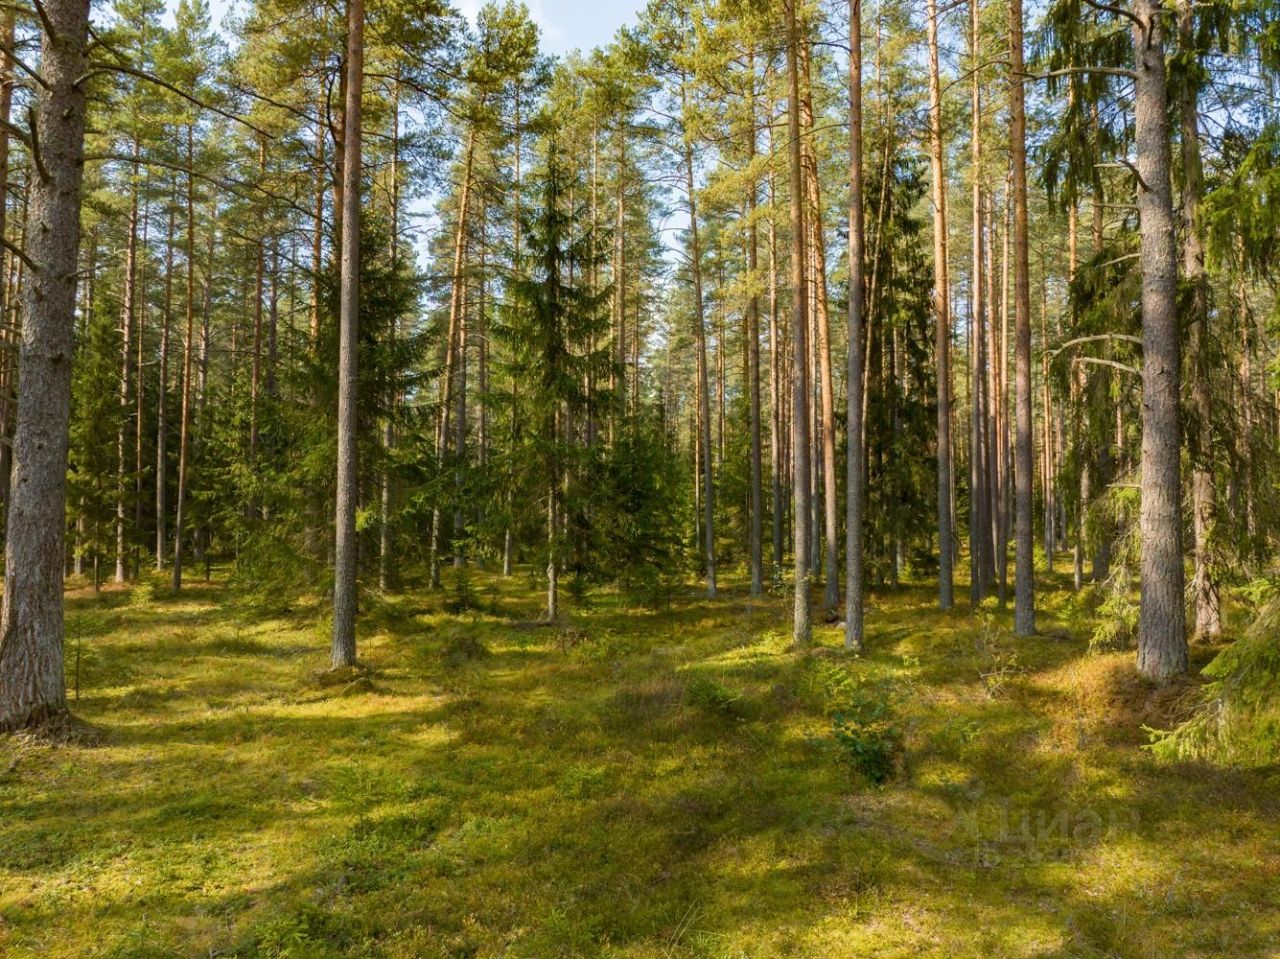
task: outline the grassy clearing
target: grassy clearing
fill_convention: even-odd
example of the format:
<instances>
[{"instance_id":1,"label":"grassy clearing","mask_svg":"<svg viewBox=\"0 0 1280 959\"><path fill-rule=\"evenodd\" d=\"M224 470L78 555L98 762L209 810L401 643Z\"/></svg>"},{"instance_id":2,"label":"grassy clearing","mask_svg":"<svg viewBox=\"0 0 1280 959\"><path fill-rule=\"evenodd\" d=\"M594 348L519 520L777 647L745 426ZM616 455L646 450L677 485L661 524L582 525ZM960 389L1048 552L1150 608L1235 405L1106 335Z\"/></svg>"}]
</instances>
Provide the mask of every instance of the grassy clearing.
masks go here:
<instances>
[{"instance_id":1,"label":"grassy clearing","mask_svg":"<svg viewBox=\"0 0 1280 959\"><path fill-rule=\"evenodd\" d=\"M1155 694L1138 681L1127 654L1087 655L1087 621L1072 612L1065 588L1044 597L1043 638L1013 642L1003 612L938 614L928 587L874 595L866 659L846 659L835 627L820 628L812 655L790 651L785 598L750 601L737 583L713 603L691 591L656 613L601 594L560 628L538 626L535 584L471 573L479 611L445 614L447 597L416 591L367 602L360 640L369 676L330 686L315 679L327 658L327 631L318 609L251 608L224 586L197 587L172 600L159 588L70 596L68 675L79 675L78 714L101 731L100 745L52 747L13 739L0 746L0 953L16 957L288 956L941 957L1201 957L1280 955L1280 773L1159 764L1142 749L1142 724L1168 725L1186 703L1189 688ZM893 776L883 787L869 784L863 753L882 747Z\"/></svg>"}]
</instances>

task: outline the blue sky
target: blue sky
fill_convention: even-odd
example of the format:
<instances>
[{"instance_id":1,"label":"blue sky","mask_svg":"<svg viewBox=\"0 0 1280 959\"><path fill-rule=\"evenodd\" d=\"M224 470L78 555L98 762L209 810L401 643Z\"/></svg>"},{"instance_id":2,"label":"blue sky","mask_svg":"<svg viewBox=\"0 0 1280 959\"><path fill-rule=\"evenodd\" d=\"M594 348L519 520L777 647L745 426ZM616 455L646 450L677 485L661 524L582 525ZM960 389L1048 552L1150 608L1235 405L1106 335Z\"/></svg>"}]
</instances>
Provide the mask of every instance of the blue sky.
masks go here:
<instances>
[{"instance_id":1,"label":"blue sky","mask_svg":"<svg viewBox=\"0 0 1280 959\"><path fill-rule=\"evenodd\" d=\"M525 0L532 18L541 30L543 50L558 55L574 49L588 50L609 43L620 26L634 23L638 12L645 4L643 0ZM473 22L475 14L483 4L483 0L453 0L456 7Z\"/></svg>"},{"instance_id":2,"label":"blue sky","mask_svg":"<svg viewBox=\"0 0 1280 959\"><path fill-rule=\"evenodd\" d=\"M608 43L621 26L635 22L638 11L645 5L645 0L525 0L532 18L541 30L543 51L554 54L562 54L574 49L587 50ZM209 0L214 23L220 27L226 13L238 4L233 0ZM453 4L472 21L485 0L452 0ZM170 12L177 7L176 0L167 0Z\"/></svg>"}]
</instances>

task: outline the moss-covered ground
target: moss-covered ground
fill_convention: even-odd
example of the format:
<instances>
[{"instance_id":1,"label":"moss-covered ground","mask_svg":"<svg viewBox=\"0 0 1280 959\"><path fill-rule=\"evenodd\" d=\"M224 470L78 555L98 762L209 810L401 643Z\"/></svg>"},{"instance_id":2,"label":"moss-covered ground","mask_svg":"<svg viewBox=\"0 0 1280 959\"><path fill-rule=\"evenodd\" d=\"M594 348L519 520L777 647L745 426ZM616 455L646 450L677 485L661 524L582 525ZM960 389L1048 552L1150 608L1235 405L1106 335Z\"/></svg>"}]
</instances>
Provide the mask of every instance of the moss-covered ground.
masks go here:
<instances>
[{"instance_id":1,"label":"moss-covered ground","mask_svg":"<svg viewBox=\"0 0 1280 959\"><path fill-rule=\"evenodd\" d=\"M938 612L928 585L873 592L865 658L846 657L835 625L818 628L813 652L791 650L787 597L751 600L737 581L712 602L691 587L652 611L602 591L555 628L537 624L540 583L473 572L475 609L447 614L457 591L366 598L360 634L365 674L321 682L328 642L322 606L272 607L217 582L171 597L158 582L123 591L69 593L68 672L75 713L93 729L84 742L56 745L19 737L0 742L0 954L13 957L305 956L646 957L1203 957L1280 955L1280 773L1162 764L1143 749L1145 725L1169 725L1190 698L1189 686L1154 692L1135 676L1129 653L1089 654L1089 616L1075 612L1064 582L1042 584L1039 638L1012 640L1005 612Z\"/></svg>"}]
</instances>

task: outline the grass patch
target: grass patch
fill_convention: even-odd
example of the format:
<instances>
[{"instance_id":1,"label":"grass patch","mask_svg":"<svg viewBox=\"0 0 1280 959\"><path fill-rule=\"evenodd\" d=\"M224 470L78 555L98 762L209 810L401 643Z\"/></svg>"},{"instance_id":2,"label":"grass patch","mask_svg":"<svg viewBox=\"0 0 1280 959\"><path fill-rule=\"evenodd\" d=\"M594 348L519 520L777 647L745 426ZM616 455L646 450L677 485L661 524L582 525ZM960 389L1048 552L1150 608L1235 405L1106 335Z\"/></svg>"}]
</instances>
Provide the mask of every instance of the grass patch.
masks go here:
<instances>
[{"instance_id":1,"label":"grass patch","mask_svg":"<svg viewBox=\"0 0 1280 959\"><path fill-rule=\"evenodd\" d=\"M79 715L95 732L98 744L6 738L0 752L0 955L19 957L611 957L615 959L810 956L1067 957L1273 956L1280 948L1274 892L1280 877L1280 781L1273 766L1241 771L1159 761L1143 748L1143 725L1169 728L1185 703L1141 683L1127 653L1090 654L1100 612L1046 576L1040 586L1042 637L1015 641L1003 610L938 612L930 583L871 594L866 657L846 657L835 628L818 628L814 652L790 650L790 597L748 598L745 583L728 576L716 601L679 589L656 609L603 590L555 626L538 625L541 583L472 569L441 593L378 594L360 625L361 669L321 689L329 652L319 603L245 607L243 594L215 581L174 598L152 589L69 593L68 678L79 646Z\"/></svg>"}]
</instances>

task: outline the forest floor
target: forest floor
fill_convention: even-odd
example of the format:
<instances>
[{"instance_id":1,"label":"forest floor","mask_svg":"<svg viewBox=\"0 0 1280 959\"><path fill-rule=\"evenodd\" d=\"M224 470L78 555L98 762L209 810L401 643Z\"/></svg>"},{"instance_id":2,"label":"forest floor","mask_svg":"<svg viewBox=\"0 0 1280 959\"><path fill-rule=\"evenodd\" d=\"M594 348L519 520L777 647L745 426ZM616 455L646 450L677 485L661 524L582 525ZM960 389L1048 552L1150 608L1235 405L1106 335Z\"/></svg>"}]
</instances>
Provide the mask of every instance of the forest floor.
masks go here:
<instances>
[{"instance_id":1,"label":"forest floor","mask_svg":"<svg viewBox=\"0 0 1280 959\"><path fill-rule=\"evenodd\" d=\"M658 612L635 608L604 592L557 629L536 625L541 585L526 576L507 579L472 573L478 609L449 614L442 608L457 592L410 591L365 602L360 649L369 674L322 686L328 641L321 606L270 609L217 582L171 597L158 581L127 590L69 594L68 671L76 712L94 731L83 744L0 741L0 954L15 957L303 956L648 957L1204 957L1280 955L1280 774L1161 765L1143 749L1145 725L1169 725L1187 706L1193 684L1156 693L1137 679L1130 653L1091 655L1065 579L1042 580L1040 638L1014 642L1005 613L937 612L930 586L873 592L868 617L869 655L845 657L835 625L817 628L815 652L791 651L787 597L751 601L738 581L712 602L691 587ZM894 774L875 786L865 772ZM1214 652L1194 650L1198 669Z\"/></svg>"}]
</instances>

